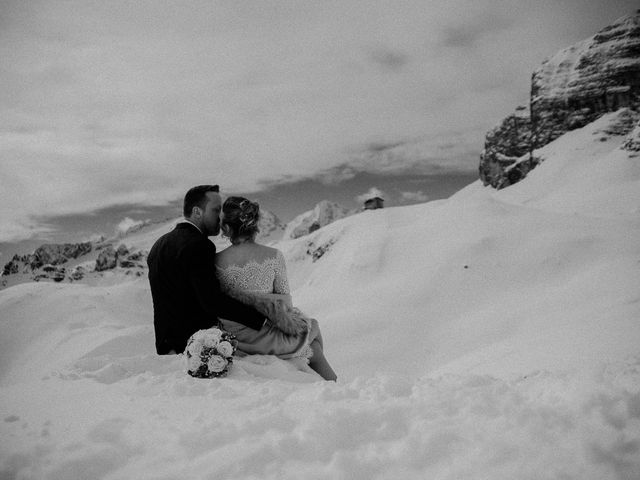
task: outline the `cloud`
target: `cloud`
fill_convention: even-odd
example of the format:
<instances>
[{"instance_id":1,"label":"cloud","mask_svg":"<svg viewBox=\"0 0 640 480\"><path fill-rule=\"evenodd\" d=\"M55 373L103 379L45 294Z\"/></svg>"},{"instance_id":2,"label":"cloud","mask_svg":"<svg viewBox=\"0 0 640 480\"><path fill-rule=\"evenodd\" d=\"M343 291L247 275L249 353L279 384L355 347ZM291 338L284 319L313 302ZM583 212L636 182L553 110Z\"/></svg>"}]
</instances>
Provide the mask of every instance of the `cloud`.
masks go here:
<instances>
[{"instance_id":1,"label":"cloud","mask_svg":"<svg viewBox=\"0 0 640 480\"><path fill-rule=\"evenodd\" d=\"M404 191L400 193L400 197L401 201L405 202L422 203L427 201L428 197L423 191L419 190L420 191Z\"/></svg>"},{"instance_id":2,"label":"cloud","mask_svg":"<svg viewBox=\"0 0 640 480\"><path fill-rule=\"evenodd\" d=\"M395 72L400 71L404 66L408 64L409 60L407 55L399 51L395 51L388 49L374 48L368 51L368 57L371 62L384 70Z\"/></svg>"},{"instance_id":3,"label":"cloud","mask_svg":"<svg viewBox=\"0 0 640 480\"><path fill-rule=\"evenodd\" d=\"M104 234L100 233L92 233L94 234L86 235L79 240L82 242L91 242L95 243L104 241L106 237Z\"/></svg>"},{"instance_id":4,"label":"cloud","mask_svg":"<svg viewBox=\"0 0 640 480\"><path fill-rule=\"evenodd\" d=\"M484 11L478 11L477 15L469 17L460 17L459 22L454 21L448 25L443 25L441 43L443 47L462 48L472 48L479 47L480 41L489 36L499 34L501 31L506 30L514 25L515 21L515 17L508 17L506 11L496 11L486 10Z\"/></svg>"},{"instance_id":5,"label":"cloud","mask_svg":"<svg viewBox=\"0 0 640 480\"><path fill-rule=\"evenodd\" d=\"M145 225L149 223L149 221L135 220L129 217L125 217L116 227L116 234L119 236L123 236L129 232L134 231Z\"/></svg>"},{"instance_id":6,"label":"cloud","mask_svg":"<svg viewBox=\"0 0 640 480\"><path fill-rule=\"evenodd\" d=\"M632 11L631 2L597 0L586 7L576 0L550 3L474 0L383 2L348 0L341 2L289 2L248 0L235 2L121 2L79 1L4 2L0 23L0 111L0 230L16 238L47 230L39 224L46 216L89 211L118 204L162 205L180 197L189 186L204 182L220 184L224 190L252 192L277 182L316 178L333 185L362 172L394 174L476 171L485 132L527 98L531 71L547 56L603 26L611 19Z\"/></svg>"},{"instance_id":7,"label":"cloud","mask_svg":"<svg viewBox=\"0 0 640 480\"><path fill-rule=\"evenodd\" d=\"M341 165L339 166L333 167L321 172L316 175L311 176L311 178L315 178L325 185L335 185L351 179L357 175L358 171L349 165Z\"/></svg>"},{"instance_id":8,"label":"cloud","mask_svg":"<svg viewBox=\"0 0 640 480\"><path fill-rule=\"evenodd\" d=\"M367 200L371 199L375 197L379 197L385 199L387 196L383 191L378 188L374 186L372 187L366 192L356 197L355 198L357 202L362 204Z\"/></svg>"},{"instance_id":9,"label":"cloud","mask_svg":"<svg viewBox=\"0 0 640 480\"><path fill-rule=\"evenodd\" d=\"M55 232L54 228L50 226L44 221L37 219L11 219L2 221L2 227L0 230L0 243L20 241L24 239L36 236L45 237L49 234Z\"/></svg>"}]
</instances>

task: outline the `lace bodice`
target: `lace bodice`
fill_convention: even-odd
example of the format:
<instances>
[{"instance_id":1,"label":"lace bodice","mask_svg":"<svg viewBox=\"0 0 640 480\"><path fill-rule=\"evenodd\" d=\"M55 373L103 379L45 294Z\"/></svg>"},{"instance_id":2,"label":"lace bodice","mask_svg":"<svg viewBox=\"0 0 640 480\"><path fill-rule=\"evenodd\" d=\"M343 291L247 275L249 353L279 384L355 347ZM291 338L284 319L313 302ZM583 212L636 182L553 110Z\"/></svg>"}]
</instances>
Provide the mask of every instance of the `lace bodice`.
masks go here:
<instances>
[{"instance_id":1,"label":"lace bodice","mask_svg":"<svg viewBox=\"0 0 640 480\"><path fill-rule=\"evenodd\" d=\"M218 277L222 291L226 292L237 290L251 292L268 293L289 294L289 286L287 278L285 260L283 254L278 250L276 256L268 258L259 262L252 259L243 266L231 265L224 267L216 267L216 273Z\"/></svg>"}]
</instances>

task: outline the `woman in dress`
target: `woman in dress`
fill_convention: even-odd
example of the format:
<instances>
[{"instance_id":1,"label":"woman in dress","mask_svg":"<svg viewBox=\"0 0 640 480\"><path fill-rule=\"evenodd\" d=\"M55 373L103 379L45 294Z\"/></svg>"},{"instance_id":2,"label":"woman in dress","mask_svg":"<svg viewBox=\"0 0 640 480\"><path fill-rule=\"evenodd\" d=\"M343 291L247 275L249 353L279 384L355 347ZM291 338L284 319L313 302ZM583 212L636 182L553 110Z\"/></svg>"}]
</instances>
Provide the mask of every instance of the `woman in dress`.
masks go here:
<instances>
[{"instance_id":1,"label":"woman in dress","mask_svg":"<svg viewBox=\"0 0 640 480\"><path fill-rule=\"evenodd\" d=\"M283 359L295 359L302 361L326 380L336 380L336 375L324 356L322 337L316 320L306 316L292 306L284 256L279 250L256 243L255 238L258 232L259 205L243 197L231 196L224 202L222 210L222 233L230 239L232 245L216 255L216 271L222 290L231 296L237 291L284 300L297 316L307 324L304 333L297 335L289 335L267 323L259 330L255 330L233 321L221 318L222 328L235 335L238 341L237 352L246 355L252 354L275 355Z\"/></svg>"}]
</instances>

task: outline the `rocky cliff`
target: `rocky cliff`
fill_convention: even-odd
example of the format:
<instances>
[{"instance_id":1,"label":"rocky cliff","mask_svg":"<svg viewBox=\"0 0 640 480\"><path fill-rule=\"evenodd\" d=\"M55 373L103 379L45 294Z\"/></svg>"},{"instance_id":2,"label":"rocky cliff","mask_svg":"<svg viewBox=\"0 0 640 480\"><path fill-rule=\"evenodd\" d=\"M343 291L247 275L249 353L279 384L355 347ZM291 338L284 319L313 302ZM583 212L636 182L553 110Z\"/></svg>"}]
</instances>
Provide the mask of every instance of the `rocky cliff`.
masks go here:
<instances>
[{"instance_id":1,"label":"rocky cliff","mask_svg":"<svg viewBox=\"0 0 640 480\"><path fill-rule=\"evenodd\" d=\"M112 244L101 241L91 242L56 244L46 244L39 247L32 253L24 255L15 255L9 262L5 264L1 272L0 288L27 281L77 281L92 273L98 273L118 268L125 274L142 275L145 266L146 252L137 250L131 251L122 243L116 249Z\"/></svg>"},{"instance_id":2,"label":"rocky cliff","mask_svg":"<svg viewBox=\"0 0 640 480\"><path fill-rule=\"evenodd\" d=\"M503 188L520 180L541 161L535 155L535 150L542 147L568 131L585 126L605 113L624 107L640 111L640 9L635 14L621 18L592 37L565 49L545 61L532 75L531 92L529 107L519 107L515 114L508 117L486 135L485 146L480 158L479 174L484 184L499 188Z\"/></svg>"},{"instance_id":3,"label":"rocky cliff","mask_svg":"<svg viewBox=\"0 0 640 480\"><path fill-rule=\"evenodd\" d=\"M68 262L69 260L78 258L91 252L93 248L92 242L73 243L62 244L46 244L39 247L31 254L23 255L15 255L8 263L4 265L3 274L6 275L36 270L46 265L61 265Z\"/></svg>"}]
</instances>

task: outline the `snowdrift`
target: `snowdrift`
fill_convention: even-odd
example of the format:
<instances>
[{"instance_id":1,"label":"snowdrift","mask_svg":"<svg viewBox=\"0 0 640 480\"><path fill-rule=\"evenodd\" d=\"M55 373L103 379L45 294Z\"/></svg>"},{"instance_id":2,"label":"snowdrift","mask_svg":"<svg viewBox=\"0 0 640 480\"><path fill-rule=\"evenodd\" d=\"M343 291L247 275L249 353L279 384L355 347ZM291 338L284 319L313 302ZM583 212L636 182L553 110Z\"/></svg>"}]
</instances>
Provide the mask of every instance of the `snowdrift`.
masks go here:
<instances>
[{"instance_id":1,"label":"snowdrift","mask_svg":"<svg viewBox=\"0 0 640 480\"><path fill-rule=\"evenodd\" d=\"M23 284L1 291L0 386L1 423L0 478L326 478L364 479L377 478L587 478L640 478L640 211L640 158L618 147L625 141L609 127L619 121L619 112L560 138L537 153L546 160L521 183L498 192L474 183L445 201L365 212L337 221L303 238L278 243L287 258L295 304L321 322L328 356L339 376L338 384L329 384L267 355L237 361L228 379L198 380L185 375L183 358L154 355L150 293L145 279L105 279L104 284ZM159 231L133 237L129 243L148 248Z\"/></svg>"}]
</instances>

